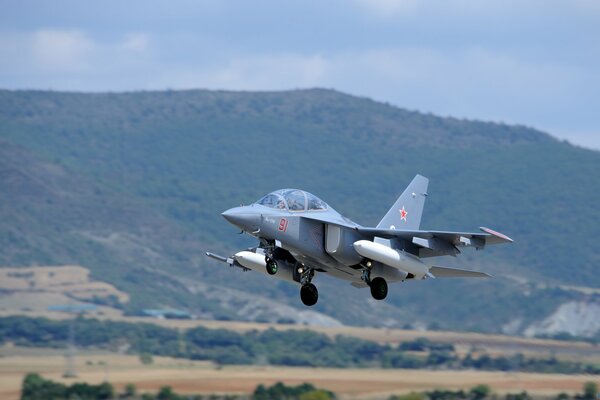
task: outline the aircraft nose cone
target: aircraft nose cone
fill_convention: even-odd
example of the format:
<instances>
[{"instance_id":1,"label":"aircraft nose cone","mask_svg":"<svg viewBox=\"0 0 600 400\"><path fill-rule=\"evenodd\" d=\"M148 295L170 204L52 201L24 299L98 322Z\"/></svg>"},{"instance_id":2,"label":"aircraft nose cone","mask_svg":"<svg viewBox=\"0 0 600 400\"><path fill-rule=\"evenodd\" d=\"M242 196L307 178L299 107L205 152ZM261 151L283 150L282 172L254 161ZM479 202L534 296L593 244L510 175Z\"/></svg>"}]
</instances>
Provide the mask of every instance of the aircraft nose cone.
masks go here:
<instances>
[{"instance_id":1,"label":"aircraft nose cone","mask_svg":"<svg viewBox=\"0 0 600 400\"><path fill-rule=\"evenodd\" d=\"M248 231L253 231L258 229L258 224L259 216L255 213L250 212L246 207L235 207L225 211L221 214L227 221L243 230Z\"/></svg>"},{"instance_id":2,"label":"aircraft nose cone","mask_svg":"<svg viewBox=\"0 0 600 400\"><path fill-rule=\"evenodd\" d=\"M225 211L221 214L225 219L231 223L234 223L235 218L236 214L236 208L232 208Z\"/></svg>"}]
</instances>

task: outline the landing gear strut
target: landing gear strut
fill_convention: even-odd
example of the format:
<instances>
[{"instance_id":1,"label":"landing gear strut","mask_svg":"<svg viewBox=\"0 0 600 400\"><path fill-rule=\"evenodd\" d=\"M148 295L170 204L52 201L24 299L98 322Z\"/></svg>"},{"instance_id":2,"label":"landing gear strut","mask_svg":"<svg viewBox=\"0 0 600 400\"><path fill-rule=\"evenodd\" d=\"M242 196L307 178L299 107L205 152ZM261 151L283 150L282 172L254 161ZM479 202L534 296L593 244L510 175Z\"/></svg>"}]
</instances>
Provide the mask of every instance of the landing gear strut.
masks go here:
<instances>
[{"instance_id":1,"label":"landing gear strut","mask_svg":"<svg viewBox=\"0 0 600 400\"><path fill-rule=\"evenodd\" d=\"M275 245L272 241L268 241L260 238L260 248L263 250L265 257L266 270L269 275L275 275L278 270L278 265L275 260L274 253L276 249Z\"/></svg>"},{"instance_id":2,"label":"landing gear strut","mask_svg":"<svg viewBox=\"0 0 600 400\"><path fill-rule=\"evenodd\" d=\"M296 271L299 275L299 281L301 285L300 294L301 299L304 305L308 306L312 306L316 304L318 300L318 291L314 284L311 283L314 276L314 270L308 266L308 268L302 264L297 264Z\"/></svg>"}]
</instances>

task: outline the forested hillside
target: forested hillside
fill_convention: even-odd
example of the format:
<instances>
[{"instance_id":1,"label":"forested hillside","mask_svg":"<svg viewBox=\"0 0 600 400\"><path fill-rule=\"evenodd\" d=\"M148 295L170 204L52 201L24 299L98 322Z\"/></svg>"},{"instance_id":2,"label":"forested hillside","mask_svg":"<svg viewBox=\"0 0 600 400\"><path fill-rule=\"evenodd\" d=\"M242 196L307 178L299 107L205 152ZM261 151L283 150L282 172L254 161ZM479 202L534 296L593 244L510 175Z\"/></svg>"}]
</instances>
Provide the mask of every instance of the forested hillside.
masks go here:
<instances>
[{"instance_id":1,"label":"forested hillside","mask_svg":"<svg viewBox=\"0 0 600 400\"><path fill-rule=\"evenodd\" d=\"M142 307L168 305L185 308L205 317L278 320L301 309L296 286L252 273L242 275L202 256L207 249L228 254L255 243L249 237L235 235L235 230L219 216L223 209L254 201L266 192L283 187L299 187L317 194L335 208L363 225L376 224L416 172L431 178L423 228L473 230L484 225L510 235L516 243L440 262L449 265L471 266L492 272L498 279L485 281L441 280L394 285L386 303L373 303L368 293L321 276L315 281L322 295L318 306L300 318L330 323L389 325L435 325L448 328L499 331L510 325L515 332L546 316L566 301L590 300L590 296L558 285L600 287L598 239L600 235L600 153L575 147L529 127L436 117L328 90L304 90L268 93L196 91L87 94L30 91L0 91L0 264L7 266L61 264L78 264L91 268L96 277L110 282L133 295L125 309L133 312Z\"/></svg>"}]
</instances>

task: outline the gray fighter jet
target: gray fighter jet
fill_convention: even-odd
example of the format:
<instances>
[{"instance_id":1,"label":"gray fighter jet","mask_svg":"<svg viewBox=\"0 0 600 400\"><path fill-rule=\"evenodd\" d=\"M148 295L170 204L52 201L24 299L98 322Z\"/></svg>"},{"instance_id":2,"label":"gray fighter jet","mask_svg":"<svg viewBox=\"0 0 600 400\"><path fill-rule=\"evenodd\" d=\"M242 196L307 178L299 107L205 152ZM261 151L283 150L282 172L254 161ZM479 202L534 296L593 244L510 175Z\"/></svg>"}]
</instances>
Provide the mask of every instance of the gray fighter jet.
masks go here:
<instances>
[{"instance_id":1,"label":"gray fighter jet","mask_svg":"<svg viewBox=\"0 0 600 400\"><path fill-rule=\"evenodd\" d=\"M420 222L427 193L428 179L418 174L376 227L364 227L341 215L319 198L305 191L296 189L283 189L272 192L251 205L232 208L222 213L223 217L231 223L259 240L258 247L239 252L230 257L224 257L211 253L205 253L210 257L245 270L256 270L286 280L299 283L301 300L307 307L317 304L318 292L312 281L317 274L327 274L348 281L357 288L369 287L373 298L382 301L388 294L388 282L402 282L408 280L443 277L489 277L487 273L440 266L432 261L432 257L457 255L462 247L481 249L488 245L512 242L509 237L487 228L479 228L483 233L472 233L420 230Z\"/></svg>"}]
</instances>

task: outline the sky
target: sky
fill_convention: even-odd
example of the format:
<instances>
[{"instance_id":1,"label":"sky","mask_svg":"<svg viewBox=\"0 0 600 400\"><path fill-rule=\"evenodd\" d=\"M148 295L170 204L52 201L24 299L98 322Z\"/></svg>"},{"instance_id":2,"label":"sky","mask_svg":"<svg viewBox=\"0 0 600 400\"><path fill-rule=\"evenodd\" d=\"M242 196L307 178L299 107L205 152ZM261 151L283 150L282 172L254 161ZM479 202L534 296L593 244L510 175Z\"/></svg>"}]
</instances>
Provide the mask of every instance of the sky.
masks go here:
<instances>
[{"instance_id":1,"label":"sky","mask_svg":"<svg viewBox=\"0 0 600 400\"><path fill-rule=\"evenodd\" d=\"M279 90L322 87L371 98L409 109L441 115L532 126L586 148L600 149L600 0L362 0L294 1L290 0L118 1L16 1L0 0L0 89L45 89L75 91L122 91L201 88L235 90Z\"/></svg>"}]
</instances>

